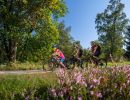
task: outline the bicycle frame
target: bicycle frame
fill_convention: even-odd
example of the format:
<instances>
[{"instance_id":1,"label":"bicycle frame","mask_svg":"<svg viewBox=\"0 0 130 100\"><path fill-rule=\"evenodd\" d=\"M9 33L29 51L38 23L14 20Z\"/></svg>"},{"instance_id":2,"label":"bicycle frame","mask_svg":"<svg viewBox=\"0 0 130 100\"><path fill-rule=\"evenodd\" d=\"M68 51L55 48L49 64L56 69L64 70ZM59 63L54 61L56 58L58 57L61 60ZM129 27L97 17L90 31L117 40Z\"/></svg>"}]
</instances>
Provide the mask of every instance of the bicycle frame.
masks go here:
<instances>
[{"instance_id":1,"label":"bicycle frame","mask_svg":"<svg viewBox=\"0 0 130 100\"><path fill-rule=\"evenodd\" d=\"M107 64L107 60L106 59L94 56L91 57L96 66L105 66L106 68Z\"/></svg>"},{"instance_id":2,"label":"bicycle frame","mask_svg":"<svg viewBox=\"0 0 130 100\"><path fill-rule=\"evenodd\" d=\"M56 57L51 57L51 58L48 62L48 68L49 66L50 70L54 70L53 69L58 67L60 64L59 63L59 59L56 59Z\"/></svg>"},{"instance_id":3,"label":"bicycle frame","mask_svg":"<svg viewBox=\"0 0 130 100\"><path fill-rule=\"evenodd\" d=\"M79 59L73 56L69 59L70 65L73 65L73 69L77 64L77 66L82 68L82 59Z\"/></svg>"}]
</instances>

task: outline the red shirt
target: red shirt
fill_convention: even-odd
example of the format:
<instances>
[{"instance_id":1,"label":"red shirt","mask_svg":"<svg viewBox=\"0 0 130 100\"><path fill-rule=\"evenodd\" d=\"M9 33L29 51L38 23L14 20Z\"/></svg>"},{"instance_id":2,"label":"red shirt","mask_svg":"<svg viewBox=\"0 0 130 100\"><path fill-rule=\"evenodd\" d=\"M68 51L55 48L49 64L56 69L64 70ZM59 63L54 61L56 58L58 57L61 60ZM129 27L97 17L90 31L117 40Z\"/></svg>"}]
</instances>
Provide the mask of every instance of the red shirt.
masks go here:
<instances>
[{"instance_id":1,"label":"red shirt","mask_svg":"<svg viewBox=\"0 0 130 100\"><path fill-rule=\"evenodd\" d=\"M65 57L61 50L57 49L54 51L54 52L58 54L59 57L64 59Z\"/></svg>"}]
</instances>

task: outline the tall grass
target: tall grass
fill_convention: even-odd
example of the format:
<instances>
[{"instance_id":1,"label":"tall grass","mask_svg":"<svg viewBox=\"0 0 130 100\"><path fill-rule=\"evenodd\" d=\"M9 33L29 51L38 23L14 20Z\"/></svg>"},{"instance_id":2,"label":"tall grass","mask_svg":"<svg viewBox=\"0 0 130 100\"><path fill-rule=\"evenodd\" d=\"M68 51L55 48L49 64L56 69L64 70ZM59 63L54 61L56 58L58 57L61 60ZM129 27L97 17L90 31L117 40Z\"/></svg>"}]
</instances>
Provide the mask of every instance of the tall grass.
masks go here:
<instances>
[{"instance_id":1,"label":"tall grass","mask_svg":"<svg viewBox=\"0 0 130 100\"><path fill-rule=\"evenodd\" d=\"M0 66L0 70L32 70L39 69L43 69L43 64L41 62L35 63L37 62L28 62L20 63L22 62L17 62L15 63L11 63L1 64ZM46 65L45 67L47 67Z\"/></svg>"},{"instance_id":2,"label":"tall grass","mask_svg":"<svg viewBox=\"0 0 130 100\"><path fill-rule=\"evenodd\" d=\"M0 100L26 100L24 99L29 100L34 100L38 97L43 99L45 100L47 98L48 92L48 88L51 87L55 86L56 84L56 75L53 73L47 73L45 74L39 74L23 75L1 75L0 78Z\"/></svg>"}]
</instances>

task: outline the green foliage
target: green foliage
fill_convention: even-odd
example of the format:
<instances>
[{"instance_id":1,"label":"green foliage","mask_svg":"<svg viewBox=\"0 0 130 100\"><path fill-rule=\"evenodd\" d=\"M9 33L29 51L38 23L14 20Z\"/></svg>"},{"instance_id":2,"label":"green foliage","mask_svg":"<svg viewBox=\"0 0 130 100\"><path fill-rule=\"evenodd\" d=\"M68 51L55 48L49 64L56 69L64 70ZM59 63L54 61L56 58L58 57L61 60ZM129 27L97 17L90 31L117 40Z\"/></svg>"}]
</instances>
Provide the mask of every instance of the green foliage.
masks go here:
<instances>
[{"instance_id":1,"label":"green foliage","mask_svg":"<svg viewBox=\"0 0 130 100\"><path fill-rule=\"evenodd\" d=\"M126 16L124 12L123 13L124 6L125 5L121 3L120 0L110 0L109 4L105 10L104 11L104 12L97 14L96 21L95 19L96 27L99 37L99 41L102 43L103 47L103 50L106 56L108 57L110 53L114 58L120 58L123 54L123 43L124 45L123 38L123 34L125 30L125 28L128 22L128 19L126 19Z\"/></svg>"},{"instance_id":2,"label":"green foliage","mask_svg":"<svg viewBox=\"0 0 130 100\"><path fill-rule=\"evenodd\" d=\"M14 62L17 59L21 61L27 60L36 61L40 59L46 59L46 56L48 56L50 51L51 45L55 42L56 42L59 36L58 29L58 25L57 20L59 17L63 17L66 14L67 10L64 0L48 0L50 1L44 0L25 0L15 1L11 0L4 1L6 0L0 0L0 51L4 51L0 54L0 56L4 56L2 60L1 58L1 62L6 61L10 61ZM33 29L34 30L36 31L36 35L34 36L33 37L31 33Z\"/></svg>"},{"instance_id":3,"label":"green foliage","mask_svg":"<svg viewBox=\"0 0 130 100\"><path fill-rule=\"evenodd\" d=\"M59 28L59 41L58 41L60 49L62 50L65 55L66 58L69 58L71 56L73 49L73 39L70 34L71 28L69 27L66 28L64 24L64 22L60 22L62 23L59 23L58 30Z\"/></svg>"},{"instance_id":4,"label":"green foliage","mask_svg":"<svg viewBox=\"0 0 130 100\"><path fill-rule=\"evenodd\" d=\"M125 38L126 38L125 42L126 46L126 51L125 55L129 60L130 58L130 26L128 26L127 31L125 34Z\"/></svg>"}]
</instances>

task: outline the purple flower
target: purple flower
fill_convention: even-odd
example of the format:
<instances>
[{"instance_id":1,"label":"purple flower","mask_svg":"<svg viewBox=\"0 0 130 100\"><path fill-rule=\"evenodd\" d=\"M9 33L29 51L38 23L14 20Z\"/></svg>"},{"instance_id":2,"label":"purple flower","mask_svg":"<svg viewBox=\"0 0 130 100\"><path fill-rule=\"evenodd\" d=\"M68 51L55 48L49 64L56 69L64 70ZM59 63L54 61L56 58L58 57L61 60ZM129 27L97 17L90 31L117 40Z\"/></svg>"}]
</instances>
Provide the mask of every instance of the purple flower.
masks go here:
<instances>
[{"instance_id":1,"label":"purple flower","mask_svg":"<svg viewBox=\"0 0 130 100\"><path fill-rule=\"evenodd\" d=\"M128 86L130 84L130 80L128 78L127 82Z\"/></svg>"},{"instance_id":2,"label":"purple flower","mask_svg":"<svg viewBox=\"0 0 130 100\"><path fill-rule=\"evenodd\" d=\"M83 79L80 83L81 85L87 87L87 84Z\"/></svg>"},{"instance_id":3,"label":"purple flower","mask_svg":"<svg viewBox=\"0 0 130 100\"><path fill-rule=\"evenodd\" d=\"M82 100L82 97L80 96L78 96L78 100Z\"/></svg>"},{"instance_id":4,"label":"purple flower","mask_svg":"<svg viewBox=\"0 0 130 100\"><path fill-rule=\"evenodd\" d=\"M96 82L98 86L100 83L100 81L96 79L93 79L93 81L95 84Z\"/></svg>"},{"instance_id":5,"label":"purple flower","mask_svg":"<svg viewBox=\"0 0 130 100\"><path fill-rule=\"evenodd\" d=\"M58 94L58 96L63 97L64 93L63 95L63 91L60 91Z\"/></svg>"},{"instance_id":6,"label":"purple flower","mask_svg":"<svg viewBox=\"0 0 130 100\"><path fill-rule=\"evenodd\" d=\"M90 91L90 94L93 95L94 95L94 91Z\"/></svg>"},{"instance_id":7,"label":"purple flower","mask_svg":"<svg viewBox=\"0 0 130 100\"><path fill-rule=\"evenodd\" d=\"M125 88L126 88L126 84L124 82L122 86Z\"/></svg>"},{"instance_id":8,"label":"purple flower","mask_svg":"<svg viewBox=\"0 0 130 100\"><path fill-rule=\"evenodd\" d=\"M29 95L25 97L25 100L29 100Z\"/></svg>"},{"instance_id":9,"label":"purple flower","mask_svg":"<svg viewBox=\"0 0 130 100\"><path fill-rule=\"evenodd\" d=\"M102 98L102 96L101 92L97 93L96 92L96 96L99 98Z\"/></svg>"},{"instance_id":10,"label":"purple flower","mask_svg":"<svg viewBox=\"0 0 130 100\"><path fill-rule=\"evenodd\" d=\"M51 93L54 97L57 96L56 91L55 89L51 89L50 91Z\"/></svg>"},{"instance_id":11,"label":"purple flower","mask_svg":"<svg viewBox=\"0 0 130 100\"><path fill-rule=\"evenodd\" d=\"M76 83L79 83L80 82L82 78L82 74L79 74L76 78Z\"/></svg>"},{"instance_id":12,"label":"purple flower","mask_svg":"<svg viewBox=\"0 0 130 100\"><path fill-rule=\"evenodd\" d=\"M65 95L67 92L67 88L65 87L63 87L62 90Z\"/></svg>"},{"instance_id":13,"label":"purple flower","mask_svg":"<svg viewBox=\"0 0 130 100\"><path fill-rule=\"evenodd\" d=\"M69 100L72 100L72 96L71 95Z\"/></svg>"},{"instance_id":14,"label":"purple flower","mask_svg":"<svg viewBox=\"0 0 130 100\"><path fill-rule=\"evenodd\" d=\"M96 83L99 81L97 79L93 79L93 82Z\"/></svg>"},{"instance_id":15,"label":"purple flower","mask_svg":"<svg viewBox=\"0 0 130 100\"><path fill-rule=\"evenodd\" d=\"M35 97L35 100L41 100L37 97Z\"/></svg>"},{"instance_id":16,"label":"purple flower","mask_svg":"<svg viewBox=\"0 0 130 100\"><path fill-rule=\"evenodd\" d=\"M117 83L116 84L115 82L114 87L117 88Z\"/></svg>"},{"instance_id":17,"label":"purple flower","mask_svg":"<svg viewBox=\"0 0 130 100\"><path fill-rule=\"evenodd\" d=\"M59 82L62 86L64 83L65 83L63 79L60 79Z\"/></svg>"}]
</instances>

